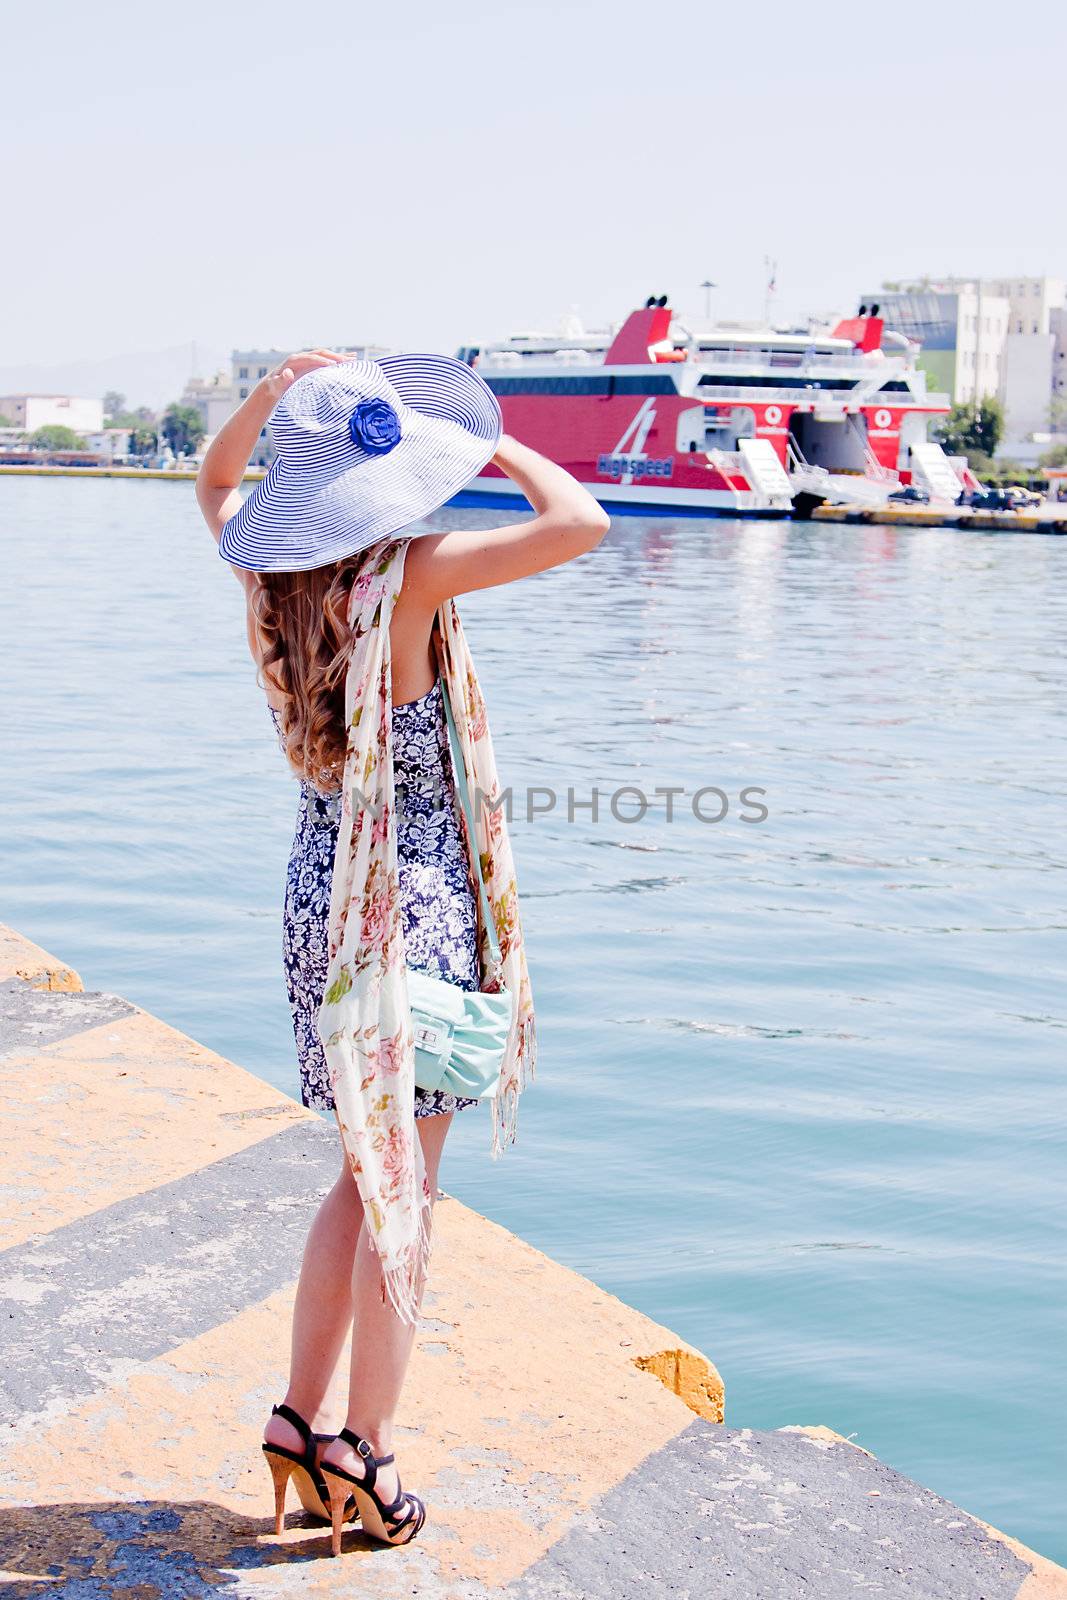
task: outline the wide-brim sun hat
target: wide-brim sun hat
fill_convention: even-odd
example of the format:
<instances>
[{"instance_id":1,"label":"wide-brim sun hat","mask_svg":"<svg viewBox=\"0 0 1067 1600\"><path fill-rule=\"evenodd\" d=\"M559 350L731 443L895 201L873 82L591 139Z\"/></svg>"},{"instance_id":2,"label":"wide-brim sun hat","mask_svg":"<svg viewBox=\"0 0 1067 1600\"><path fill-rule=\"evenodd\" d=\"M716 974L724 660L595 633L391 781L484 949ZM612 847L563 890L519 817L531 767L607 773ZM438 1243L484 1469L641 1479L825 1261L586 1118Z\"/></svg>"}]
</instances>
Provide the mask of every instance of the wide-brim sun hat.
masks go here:
<instances>
[{"instance_id":1,"label":"wide-brim sun hat","mask_svg":"<svg viewBox=\"0 0 1067 1600\"><path fill-rule=\"evenodd\" d=\"M434 511L464 488L494 456L503 429L499 404L486 383L465 362L434 354L402 354L375 361L349 361L318 368L296 380L278 403L270 422L277 458L221 531L219 553L231 565L257 572L310 571L355 554Z\"/></svg>"}]
</instances>

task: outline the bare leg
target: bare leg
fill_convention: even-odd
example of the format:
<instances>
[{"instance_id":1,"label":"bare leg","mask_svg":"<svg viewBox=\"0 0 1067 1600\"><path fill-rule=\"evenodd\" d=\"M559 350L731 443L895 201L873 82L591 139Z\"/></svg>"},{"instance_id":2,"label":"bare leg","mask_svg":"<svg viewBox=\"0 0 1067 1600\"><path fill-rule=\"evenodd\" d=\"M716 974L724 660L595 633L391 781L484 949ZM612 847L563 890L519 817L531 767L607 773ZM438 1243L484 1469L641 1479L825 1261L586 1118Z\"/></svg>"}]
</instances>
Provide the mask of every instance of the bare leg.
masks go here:
<instances>
[{"instance_id":1,"label":"bare leg","mask_svg":"<svg viewBox=\"0 0 1067 1600\"><path fill-rule=\"evenodd\" d=\"M339 1178L323 1200L313 1222L305 1246L293 1314L289 1386L283 1399L318 1432L337 1431L324 1409L328 1392L352 1319L351 1277L363 1218L362 1202L346 1159ZM300 1437L290 1423L272 1414L263 1433L266 1442L296 1449L300 1447Z\"/></svg>"},{"instance_id":2,"label":"bare leg","mask_svg":"<svg viewBox=\"0 0 1067 1600\"><path fill-rule=\"evenodd\" d=\"M371 1244L368 1230L364 1230L357 1244L352 1282L352 1295L355 1313L347 1427L367 1440L375 1456L391 1453L395 1413L414 1341L415 1327L401 1322L388 1302L381 1299L379 1262ZM436 1196L440 1159L452 1117L451 1113L417 1119L416 1126L420 1137L431 1194ZM328 1444L323 1458L359 1476L363 1472L362 1460L350 1445L336 1440ZM388 1502L394 1498L399 1484L395 1465L381 1468L377 1493Z\"/></svg>"}]
</instances>

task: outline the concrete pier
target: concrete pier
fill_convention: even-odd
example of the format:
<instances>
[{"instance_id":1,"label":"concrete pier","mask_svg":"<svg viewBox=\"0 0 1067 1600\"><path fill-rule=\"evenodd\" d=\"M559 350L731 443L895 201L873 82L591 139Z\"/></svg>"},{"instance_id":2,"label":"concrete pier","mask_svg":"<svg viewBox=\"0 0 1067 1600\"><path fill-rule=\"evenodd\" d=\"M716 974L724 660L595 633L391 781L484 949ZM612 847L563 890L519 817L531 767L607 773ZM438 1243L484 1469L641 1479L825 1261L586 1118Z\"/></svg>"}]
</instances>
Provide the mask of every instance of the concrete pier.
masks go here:
<instances>
[{"instance_id":1,"label":"concrete pier","mask_svg":"<svg viewBox=\"0 0 1067 1600\"><path fill-rule=\"evenodd\" d=\"M86 990L68 966L10 930L0 929L0 1092L3 1096L0 1297L6 1341L0 1376L5 1444L0 1483L0 1598L154 1600L158 1597L429 1596L447 1600L630 1600L874 1595L942 1600L1067 1600L1067 1574L820 1426L763 1432L723 1424L723 1386L712 1362L667 1330L446 1195L437 1206L438 1243L398 1433L403 1477L428 1503L427 1527L411 1548L391 1551L348 1529L341 1560L331 1560L326 1529L292 1504L285 1534L274 1537L270 1481L258 1447L264 1419L285 1388L290 1311L302 1245L313 1208L337 1174L340 1148L332 1124L118 996Z\"/></svg>"},{"instance_id":2,"label":"concrete pier","mask_svg":"<svg viewBox=\"0 0 1067 1600\"><path fill-rule=\"evenodd\" d=\"M1026 511L987 511L948 507L940 508L900 502L893 505L867 508L841 505L820 505L812 511L810 521L865 525L962 529L983 532L1040 533L1050 535L1067 535L1067 505L1048 505Z\"/></svg>"}]
</instances>

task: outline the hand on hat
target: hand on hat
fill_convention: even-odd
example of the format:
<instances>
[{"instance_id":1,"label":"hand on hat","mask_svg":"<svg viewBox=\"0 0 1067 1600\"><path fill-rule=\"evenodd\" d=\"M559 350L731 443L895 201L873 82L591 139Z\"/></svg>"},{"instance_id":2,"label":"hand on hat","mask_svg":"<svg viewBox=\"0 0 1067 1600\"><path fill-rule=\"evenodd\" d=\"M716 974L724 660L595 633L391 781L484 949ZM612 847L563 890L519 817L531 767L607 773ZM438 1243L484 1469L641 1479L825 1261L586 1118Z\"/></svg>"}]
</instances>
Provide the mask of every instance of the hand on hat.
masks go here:
<instances>
[{"instance_id":1,"label":"hand on hat","mask_svg":"<svg viewBox=\"0 0 1067 1600\"><path fill-rule=\"evenodd\" d=\"M350 357L322 348L295 353L279 366L269 373L263 381L274 400L279 400L297 379L318 368L332 364L344 363Z\"/></svg>"}]
</instances>

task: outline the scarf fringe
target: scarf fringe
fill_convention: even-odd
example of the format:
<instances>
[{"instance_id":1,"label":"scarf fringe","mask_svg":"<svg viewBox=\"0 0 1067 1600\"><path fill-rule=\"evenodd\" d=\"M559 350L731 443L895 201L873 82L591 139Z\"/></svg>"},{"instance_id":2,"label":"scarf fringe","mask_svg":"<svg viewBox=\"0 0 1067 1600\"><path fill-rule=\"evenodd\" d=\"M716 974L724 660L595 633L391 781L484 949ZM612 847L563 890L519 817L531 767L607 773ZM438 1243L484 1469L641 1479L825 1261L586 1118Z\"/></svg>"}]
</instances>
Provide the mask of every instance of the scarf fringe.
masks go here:
<instances>
[{"instance_id":1,"label":"scarf fringe","mask_svg":"<svg viewBox=\"0 0 1067 1600\"><path fill-rule=\"evenodd\" d=\"M418 1229L415 1240L409 1248L403 1261L394 1267L381 1269L381 1287L382 1301L389 1304L400 1321L406 1325L418 1326L423 1295L435 1238L432 1206L428 1201L420 1206Z\"/></svg>"},{"instance_id":2,"label":"scarf fringe","mask_svg":"<svg viewBox=\"0 0 1067 1600\"><path fill-rule=\"evenodd\" d=\"M518 1079L506 1087L502 1086L496 1097L492 1100L492 1123L491 1158L498 1159L517 1138L518 1107L522 1092L535 1075L537 1046L535 1018L532 1012L518 1028Z\"/></svg>"}]
</instances>

